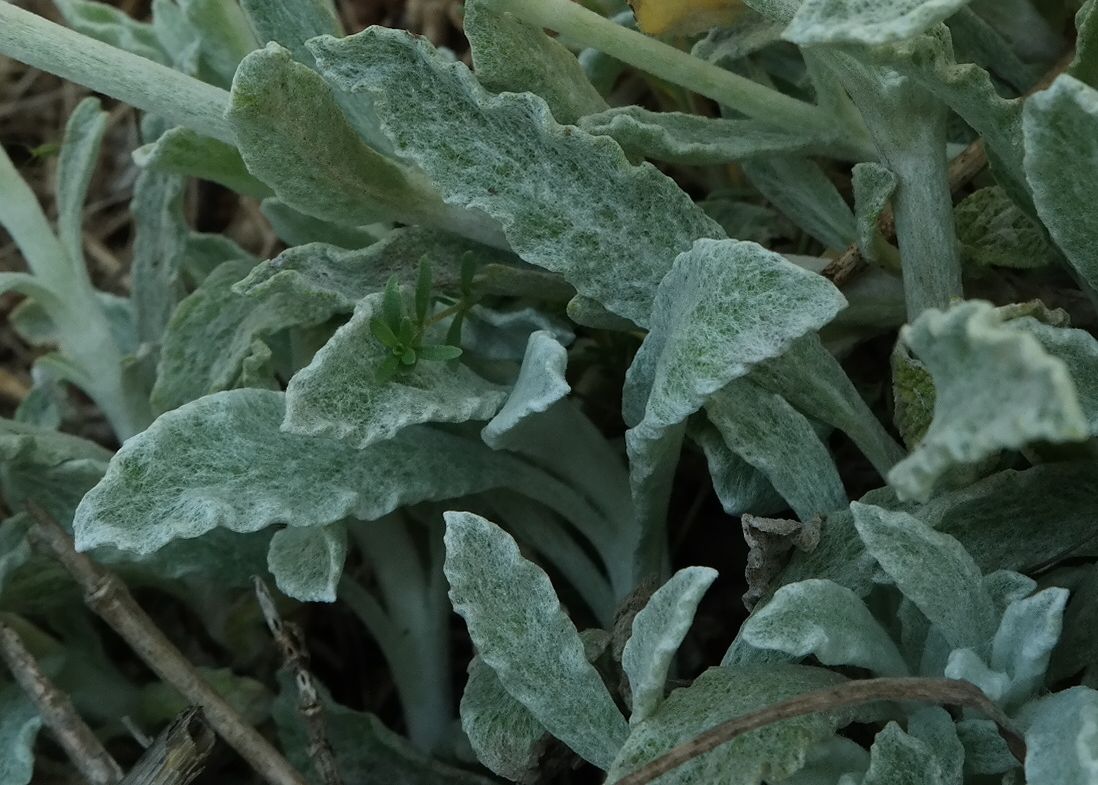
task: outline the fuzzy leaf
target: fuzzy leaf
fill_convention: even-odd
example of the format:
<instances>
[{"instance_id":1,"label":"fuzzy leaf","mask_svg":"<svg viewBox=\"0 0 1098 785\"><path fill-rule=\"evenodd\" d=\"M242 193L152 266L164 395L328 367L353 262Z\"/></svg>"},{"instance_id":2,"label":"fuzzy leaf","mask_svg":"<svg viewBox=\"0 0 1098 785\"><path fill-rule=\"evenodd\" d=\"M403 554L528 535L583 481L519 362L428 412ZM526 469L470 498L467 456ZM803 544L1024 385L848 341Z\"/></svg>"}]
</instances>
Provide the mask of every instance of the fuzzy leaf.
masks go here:
<instances>
[{"instance_id":1,"label":"fuzzy leaf","mask_svg":"<svg viewBox=\"0 0 1098 785\"><path fill-rule=\"evenodd\" d=\"M567 350L547 331L538 331L530 335L518 377L503 406L482 431L482 437L486 444L494 448L503 448L513 441L513 432L529 418L544 412L568 395L571 389L565 377L567 361Z\"/></svg>"},{"instance_id":2,"label":"fuzzy leaf","mask_svg":"<svg viewBox=\"0 0 1098 785\"><path fill-rule=\"evenodd\" d=\"M8 684L0 689L0 785L27 785L31 783L34 769L34 744L42 723L37 710L18 685Z\"/></svg>"},{"instance_id":3,"label":"fuzzy leaf","mask_svg":"<svg viewBox=\"0 0 1098 785\"><path fill-rule=\"evenodd\" d=\"M362 249L376 242L379 238L368 228L348 226L328 221L299 212L275 197L271 197L262 201L261 211L271 224L277 236L292 248L315 243L325 243L343 249Z\"/></svg>"},{"instance_id":4,"label":"fuzzy leaf","mask_svg":"<svg viewBox=\"0 0 1098 785\"><path fill-rule=\"evenodd\" d=\"M325 0L239 0L261 46L273 41L289 49L298 61L307 65L312 64L312 58L305 46L305 42L314 37L327 34L339 36L344 33L332 6Z\"/></svg>"},{"instance_id":5,"label":"fuzzy leaf","mask_svg":"<svg viewBox=\"0 0 1098 785\"><path fill-rule=\"evenodd\" d=\"M182 292L179 277L187 256L187 241L189 230L183 215L184 177L144 169L137 178L131 208L134 218L134 240L132 270L132 295L138 339L143 343L157 344L161 339Z\"/></svg>"},{"instance_id":6,"label":"fuzzy leaf","mask_svg":"<svg viewBox=\"0 0 1098 785\"><path fill-rule=\"evenodd\" d=\"M858 163L853 170L853 185L856 209L855 213L858 236L858 244L863 256L870 262L881 263L882 238L878 224L896 190L898 183L897 176L889 169L877 163Z\"/></svg>"},{"instance_id":7,"label":"fuzzy leaf","mask_svg":"<svg viewBox=\"0 0 1098 785\"><path fill-rule=\"evenodd\" d=\"M173 174L191 176L217 183L243 195L261 199L271 196L272 190L250 174L236 149L220 141L206 137L184 128L174 128L167 131L154 142L137 149L133 155L135 163L140 167Z\"/></svg>"},{"instance_id":8,"label":"fuzzy leaf","mask_svg":"<svg viewBox=\"0 0 1098 785\"><path fill-rule=\"evenodd\" d=\"M521 557L513 539L495 525L470 513L448 512L447 516L445 573L451 585L450 596L456 611L465 619L477 651L486 664L494 670L506 690L548 730L586 760L607 770L627 736L627 726L596 670L587 662L580 636L564 612L546 574Z\"/></svg>"},{"instance_id":9,"label":"fuzzy leaf","mask_svg":"<svg viewBox=\"0 0 1098 785\"><path fill-rule=\"evenodd\" d=\"M303 602L336 602L336 590L343 568L347 552L347 529L339 523L318 528L284 528L275 533L271 540L267 561L279 589L288 596Z\"/></svg>"},{"instance_id":10,"label":"fuzzy leaf","mask_svg":"<svg viewBox=\"0 0 1098 785\"><path fill-rule=\"evenodd\" d=\"M764 515L776 513L785 508L786 504L763 474L732 451L717 428L708 423L704 426L692 426L690 436L702 449L705 454L714 490L726 513L733 516L739 516L745 513Z\"/></svg>"},{"instance_id":11,"label":"fuzzy leaf","mask_svg":"<svg viewBox=\"0 0 1098 785\"><path fill-rule=\"evenodd\" d=\"M842 250L857 240L858 234L854 215L832 182L818 164L806 158L789 157L785 158L774 157L749 161L743 165L744 171L753 186L780 211L802 230L828 248Z\"/></svg>"},{"instance_id":12,"label":"fuzzy leaf","mask_svg":"<svg viewBox=\"0 0 1098 785\"><path fill-rule=\"evenodd\" d=\"M635 616L632 623L632 633L622 652L622 667L629 680L632 699L631 725L645 721L656 711L664 698L665 684L673 659L693 620L698 604L705 592L717 577L717 572L709 568L691 567L679 571L654 593L645 606Z\"/></svg>"},{"instance_id":13,"label":"fuzzy leaf","mask_svg":"<svg viewBox=\"0 0 1098 785\"><path fill-rule=\"evenodd\" d=\"M1063 616L1069 593L1065 588L1048 588L1026 599L1016 600L1007 607L993 641L990 664L994 668L1007 674L1012 681L1002 704L1009 710L1026 700L1032 699L1043 685L1051 654L1061 636Z\"/></svg>"},{"instance_id":14,"label":"fuzzy leaf","mask_svg":"<svg viewBox=\"0 0 1098 785\"><path fill-rule=\"evenodd\" d=\"M1030 707L1025 718L1027 722L1025 737L1027 752L1025 767L1026 782L1030 785L1096 785L1098 780L1098 716L1098 692L1084 687L1075 687L1047 697Z\"/></svg>"},{"instance_id":15,"label":"fuzzy leaf","mask_svg":"<svg viewBox=\"0 0 1098 785\"><path fill-rule=\"evenodd\" d=\"M57 200L57 231L58 237L72 265L83 275L83 227L84 207L90 183L99 157L103 135L107 126L107 116L97 99L87 98L77 105L68 121L58 163L56 194Z\"/></svg>"},{"instance_id":16,"label":"fuzzy leaf","mask_svg":"<svg viewBox=\"0 0 1098 785\"><path fill-rule=\"evenodd\" d=\"M946 785L941 768L930 747L923 741L902 731L896 723L890 722L876 737L870 751L871 758L869 768L863 780L863 785Z\"/></svg>"},{"instance_id":17,"label":"fuzzy leaf","mask_svg":"<svg viewBox=\"0 0 1098 785\"><path fill-rule=\"evenodd\" d=\"M1098 433L1098 340L1084 330L1053 326L1031 316L1026 316L1007 320L1005 327L1033 336L1049 354L1064 363L1074 384L1083 413L1088 422L1091 434Z\"/></svg>"},{"instance_id":18,"label":"fuzzy leaf","mask_svg":"<svg viewBox=\"0 0 1098 785\"><path fill-rule=\"evenodd\" d=\"M965 750L959 738L954 720L948 711L938 706L925 706L912 712L908 720L907 731L912 737L925 743L936 759L942 774L943 783L958 783L963 781L963 769L965 758Z\"/></svg>"},{"instance_id":19,"label":"fuzzy leaf","mask_svg":"<svg viewBox=\"0 0 1098 785\"><path fill-rule=\"evenodd\" d=\"M372 28L346 39L320 38L309 44L324 75L345 91L369 95L398 154L422 167L449 203L486 212L501 223L510 246L526 261L562 274L580 292L644 327L656 289L678 253L686 251L697 237L723 237L723 232L668 178L649 166L633 167L615 143L554 122L543 99L527 94L489 95L463 64L448 62L425 41L398 30Z\"/></svg>"},{"instance_id":20,"label":"fuzzy leaf","mask_svg":"<svg viewBox=\"0 0 1098 785\"><path fill-rule=\"evenodd\" d=\"M711 423L716 426L730 449L761 472L802 521L846 507L847 497L835 463L809 421L780 396L769 392L747 379L740 379L728 385L708 401L707 410Z\"/></svg>"},{"instance_id":21,"label":"fuzzy leaf","mask_svg":"<svg viewBox=\"0 0 1098 785\"><path fill-rule=\"evenodd\" d=\"M464 30L470 42L475 73L478 80L486 89L493 92L534 93L545 100L557 122L564 124L574 124L583 116L605 111L607 103L588 80L575 55L557 40L511 14L493 11L485 1L465 3Z\"/></svg>"},{"instance_id":22,"label":"fuzzy leaf","mask_svg":"<svg viewBox=\"0 0 1098 785\"><path fill-rule=\"evenodd\" d=\"M452 498L496 487L525 487L551 506L568 503L568 492L512 457L489 450L477 440L420 427L407 429L391 440L360 451L340 442L279 431L285 412L284 395L271 390L241 389L210 395L163 415L146 431L127 441L112 459L105 478L82 501L73 524L81 551L105 544L140 553L151 553L174 539L196 537L219 526L237 532L257 531L275 523L297 526L324 526L350 516L372 521L405 504Z\"/></svg>"},{"instance_id":23,"label":"fuzzy leaf","mask_svg":"<svg viewBox=\"0 0 1098 785\"><path fill-rule=\"evenodd\" d=\"M858 596L849 589L827 580L807 580L780 588L767 604L753 614L741 629L741 636L751 645L764 649L774 649L799 657L814 655L822 664L830 666L850 665L865 668L881 676L900 676L909 674L908 667L886 631L872 615Z\"/></svg>"},{"instance_id":24,"label":"fuzzy leaf","mask_svg":"<svg viewBox=\"0 0 1098 785\"><path fill-rule=\"evenodd\" d=\"M927 500L941 479L954 467L973 464L1003 449L1015 449L1036 441L1067 442L1083 440L1090 433L1074 385L1063 362L1048 354L1035 338L1003 327L1001 318L990 304L975 301L959 304L948 311L928 310L900 334L931 373L936 391L934 416L928 431L914 452L889 473L889 482L903 497Z\"/></svg>"},{"instance_id":25,"label":"fuzzy leaf","mask_svg":"<svg viewBox=\"0 0 1098 785\"><path fill-rule=\"evenodd\" d=\"M360 301L351 320L342 326L306 367L291 379L286 392L287 413L283 427L291 433L328 436L361 448L389 438L405 427L426 422L461 422L490 419L504 403L505 391L480 377L464 365L424 362L384 383L377 376L382 361L394 351L377 338L370 324L379 318L384 294L373 294Z\"/></svg>"},{"instance_id":26,"label":"fuzzy leaf","mask_svg":"<svg viewBox=\"0 0 1098 785\"><path fill-rule=\"evenodd\" d=\"M633 728L606 781L612 783L675 746L722 722L805 692L834 685L844 680L840 675L823 669L794 665L766 665L762 666L734 666L710 668L688 687L676 690L666 698L655 715ZM719 782L729 785L758 785L763 781L778 781L800 769L811 746L832 734L846 719L837 714L823 712L783 721L744 735L688 762L662 778L664 785Z\"/></svg>"},{"instance_id":27,"label":"fuzzy leaf","mask_svg":"<svg viewBox=\"0 0 1098 785\"><path fill-rule=\"evenodd\" d=\"M637 106L618 107L584 117L579 122L580 127L592 134L611 137L631 154L665 162L688 165L714 165L734 162L761 156L784 154L802 154L820 149L822 145L817 136L755 120L716 119L676 112L653 112Z\"/></svg>"},{"instance_id":28,"label":"fuzzy leaf","mask_svg":"<svg viewBox=\"0 0 1098 785\"><path fill-rule=\"evenodd\" d=\"M991 598L983 584L981 572L960 542L948 535L934 530L906 513L889 511L856 502L851 505L856 527L868 550L905 596L914 603L933 624L937 626L953 647L982 648L992 639L996 625L996 614Z\"/></svg>"},{"instance_id":29,"label":"fuzzy leaf","mask_svg":"<svg viewBox=\"0 0 1098 785\"><path fill-rule=\"evenodd\" d=\"M460 711L462 727L479 761L494 773L514 782L528 782L536 773L548 733L527 709L505 690L495 672L478 657L474 657L468 668L468 678L461 698Z\"/></svg>"},{"instance_id":30,"label":"fuzzy leaf","mask_svg":"<svg viewBox=\"0 0 1098 785\"><path fill-rule=\"evenodd\" d=\"M163 64L169 64L170 60L161 47L151 25L136 20L124 11L106 3L87 0L53 0L55 5L69 27L100 41Z\"/></svg>"},{"instance_id":31,"label":"fuzzy leaf","mask_svg":"<svg viewBox=\"0 0 1098 785\"><path fill-rule=\"evenodd\" d=\"M923 32L952 15L967 4L968 0L843 0L806 0L782 36L786 39L803 46L822 44L864 44L877 45L910 38Z\"/></svg>"},{"instance_id":32,"label":"fuzzy leaf","mask_svg":"<svg viewBox=\"0 0 1098 785\"><path fill-rule=\"evenodd\" d=\"M1054 261L1055 257L1039 227L1013 202L1003 188L997 186L979 190L962 201L955 210L956 225L964 262L979 267L1001 267L1019 269L1030 269L1048 265Z\"/></svg>"},{"instance_id":33,"label":"fuzzy leaf","mask_svg":"<svg viewBox=\"0 0 1098 785\"><path fill-rule=\"evenodd\" d=\"M1098 92L1071 76L1060 75L1049 89L1036 94L1026 102L1024 119L1025 171L1041 219L1075 271L1092 290L1098 288L1098 254L1091 240L1098 227L1092 207L1092 187L1095 171L1093 157L1095 153L1094 140L1098 138Z\"/></svg>"}]
</instances>

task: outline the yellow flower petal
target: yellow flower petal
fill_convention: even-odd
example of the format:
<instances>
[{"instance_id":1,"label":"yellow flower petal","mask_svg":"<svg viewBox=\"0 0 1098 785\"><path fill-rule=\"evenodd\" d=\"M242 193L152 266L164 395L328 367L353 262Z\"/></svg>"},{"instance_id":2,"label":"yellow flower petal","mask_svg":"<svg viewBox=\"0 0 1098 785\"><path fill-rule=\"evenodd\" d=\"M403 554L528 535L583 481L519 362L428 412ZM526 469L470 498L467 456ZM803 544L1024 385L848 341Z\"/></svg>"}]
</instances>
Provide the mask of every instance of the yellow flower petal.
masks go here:
<instances>
[{"instance_id":1,"label":"yellow flower petal","mask_svg":"<svg viewBox=\"0 0 1098 785\"><path fill-rule=\"evenodd\" d=\"M743 0L630 0L638 25L643 32L650 35L676 34L689 35L705 31L711 28L730 25L744 9Z\"/></svg>"}]
</instances>

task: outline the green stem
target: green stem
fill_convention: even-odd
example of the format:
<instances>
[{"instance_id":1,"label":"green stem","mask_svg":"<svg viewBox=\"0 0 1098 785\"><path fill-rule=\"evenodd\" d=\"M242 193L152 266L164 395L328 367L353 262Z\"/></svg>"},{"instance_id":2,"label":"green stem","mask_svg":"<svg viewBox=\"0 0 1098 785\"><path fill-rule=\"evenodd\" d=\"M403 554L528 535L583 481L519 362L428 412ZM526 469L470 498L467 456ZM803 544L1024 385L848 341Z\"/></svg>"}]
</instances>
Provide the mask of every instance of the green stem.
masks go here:
<instances>
[{"instance_id":1,"label":"green stem","mask_svg":"<svg viewBox=\"0 0 1098 785\"><path fill-rule=\"evenodd\" d=\"M150 60L127 52L71 30L5 1L0 0L0 53L42 70L80 84L205 135L235 145L234 136L224 115L229 103L229 94L225 91Z\"/></svg>"},{"instance_id":2,"label":"green stem","mask_svg":"<svg viewBox=\"0 0 1098 785\"><path fill-rule=\"evenodd\" d=\"M569 0L490 0L489 4L498 10L511 13L536 26L551 29L581 44L596 49L666 81L689 89L751 117L783 126L815 130L832 136L837 131L834 119L824 110L786 95L702 60L651 37L624 27Z\"/></svg>"}]
</instances>

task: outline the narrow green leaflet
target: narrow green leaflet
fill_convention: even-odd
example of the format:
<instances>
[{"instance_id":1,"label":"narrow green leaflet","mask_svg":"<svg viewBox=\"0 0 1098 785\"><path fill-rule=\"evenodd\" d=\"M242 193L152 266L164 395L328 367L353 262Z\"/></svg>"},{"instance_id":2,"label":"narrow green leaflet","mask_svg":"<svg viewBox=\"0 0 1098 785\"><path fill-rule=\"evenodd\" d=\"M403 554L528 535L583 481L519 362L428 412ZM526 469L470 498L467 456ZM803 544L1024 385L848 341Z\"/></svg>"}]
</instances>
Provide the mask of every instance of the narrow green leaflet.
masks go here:
<instances>
[{"instance_id":1,"label":"narrow green leaflet","mask_svg":"<svg viewBox=\"0 0 1098 785\"><path fill-rule=\"evenodd\" d=\"M850 44L855 43L875 45L898 41L918 35L947 18L965 6L970 0L805 0L782 37L803 46L823 44Z\"/></svg>"},{"instance_id":2,"label":"narrow green leaflet","mask_svg":"<svg viewBox=\"0 0 1098 785\"><path fill-rule=\"evenodd\" d=\"M424 428L405 429L395 438L362 451L329 439L301 436L279 430L285 415L285 395L270 390L240 389L207 396L162 415L149 429L127 441L111 461L105 477L82 501L73 524L81 551L105 544L147 554L175 539L196 537L220 526L236 532L255 532L277 522L292 526L324 526L350 516L372 521L403 505L434 499L448 499L500 486L524 487L552 505L568 505L569 492L532 474L532 469L506 455L487 450L478 440Z\"/></svg>"},{"instance_id":3,"label":"narrow green leaflet","mask_svg":"<svg viewBox=\"0 0 1098 785\"><path fill-rule=\"evenodd\" d=\"M526 782L536 775L548 733L527 709L506 691L495 672L478 657L474 657L468 668L468 678L461 698L460 711L462 727L479 761L494 773L513 782Z\"/></svg>"},{"instance_id":4,"label":"narrow green leaflet","mask_svg":"<svg viewBox=\"0 0 1098 785\"><path fill-rule=\"evenodd\" d=\"M876 737L870 751L870 764L862 783L866 785L947 785L939 761L927 743L905 732L894 722L890 722Z\"/></svg>"},{"instance_id":5,"label":"narrow green leaflet","mask_svg":"<svg viewBox=\"0 0 1098 785\"><path fill-rule=\"evenodd\" d=\"M960 542L947 534L932 529L907 513L887 511L881 508L855 502L851 506L857 530L869 552L900 589L945 636L952 646L980 649L993 637L997 624L995 609L982 580L981 571Z\"/></svg>"},{"instance_id":6,"label":"narrow green leaflet","mask_svg":"<svg viewBox=\"0 0 1098 785\"><path fill-rule=\"evenodd\" d=\"M853 185L855 200L855 214L857 226L858 244L862 254L868 261L880 264L886 255L886 242L881 236L878 223L898 185L896 175L888 168L876 163L859 163L853 169Z\"/></svg>"},{"instance_id":7,"label":"narrow green leaflet","mask_svg":"<svg viewBox=\"0 0 1098 785\"><path fill-rule=\"evenodd\" d=\"M751 183L769 201L801 229L828 248L842 251L858 238L854 215L835 186L818 164L806 158L787 157L783 158L773 157L748 161L743 164L744 171Z\"/></svg>"},{"instance_id":8,"label":"narrow green leaflet","mask_svg":"<svg viewBox=\"0 0 1098 785\"><path fill-rule=\"evenodd\" d=\"M717 165L763 156L783 154L803 154L827 148L816 135L783 128L759 121L710 118L676 112L653 112L637 106L618 107L584 117L578 125L592 135L609 136L619 143L627 152L655 160L688 165Z\"/></svg>"},{"instance_id":9,"label":"narrow green leaflet","mask_svg":"<svg viewBox=\"0 0 1098 785\"><path fill-rule=\"evenodd\" d=\"M140 167L172 174L191 176L217 183L243 195L263 199L272 195L272 190L250 174L237 150L225 143L184 128L174 128L167 131L154 142L139 148L133 154L135 163Z\"/></svg>"},{"instance_id":10,"label":"narrow green leaflet","mask_svg":"<svg viewBox=\"0 0 1098 785\"><path fill-rule=\"evenodd\" d=\"M549 731L585 759L605 770L609 768L628 733L625 721L595 669L587 661L580 636L564 612L546 574L521 557L513 539L496 526L473 514L451 512L447 514L445 573L451 585L450 597L456 611L464 618L481 659L494 670L506 690Z\"/></svg>"},{"instance_id":11,"label":"narrow green leaflet","mask_svg":"<svg viewBox=\"0 0 1098 785\"><path fill-rule=\"evenodd\" d=\"M545 99L556 122L573 125L581 117L603 111L607 108L606 102L588 80L575 55L556 39L510 14L493 11L487 3L470 1L465 4L464 31L470 42L475 73L478 80L487 90L494 92L531 92Z\"/></svg>"},{"instance_id":12,"label":"narrow green leaflet","mask_svg":"<svg viewBox=\"0 0 1098 785\"><path fill-rule=\"evenodd\" d=\"M78 105L69 118L58 164L56 189L57 209L57 231L58 237L77 275L86 276L86 271L83 265L83 222L84 206L88 190L99 156L103 136L107 126L107 115L96 98L86 98Z\"/></svg>"},{"instance_id":13,"label":"narrow green leaflet","mask_svg":"<svg viewBox=\"0 0 1098 785\"><path fill-rule=\"evenodd\" d=\"M373 714L351 710L334 702L321 685L318 690L324 710L325 731L344 782L356 785L492 785L492 780L469 771L440 763L416 748L403 737L389 729ZM301 771L313 771L310 732L300 708L297 687L292 678L285 674L280 677L280 689L272 711L282 744L290 761Z\"/></svg>"},{"instance_id":14,"label":"narrow green leaflet","mask_svg":"<svg viewBox=\"0 0 1098 785\"><path fill-rule=\"evenodd\" d=\"M1098 254L1092 241L1098 226L1091 204L1091 189L1096 171L1094 162L1098 149L1098 92L1072 76L1062 75L1046 90L1036 94L1027 101L1024 116L1025 172L1039 216L1077 274L1092 291L1098 287Z\"/></svg>"},{"instance_id":15,"label":"narrow green leaflet","mask_svg":"<svg viewBox=\"0 0 1098 785\"><path fill-rule=\"evenodd\" d=\"M412 173L368 146L351 126L322 78L309 68L294 61L289 51L276 44L270 44L264 49L253 52L241 63L234 81L228 116L248 170L271 188L288 205L308 215L353 226L374 222L379 214L398 219L421 217L439 204L428 186Z\"/></svg>"},{"instance_id":16,"label":"narrow green leaflet","mask_svg":"<svg viewBox=\"0 0 1098 785\"><path fill-rule=\"evenodd\" d=\"M337 597L336 590L347 553L347 531L341 523L317 528L284 528L275 533L271 540L267 559L268 567L275 579L278 587L284 594L304 602L335 602Z\"/></svg>"},{"instance_id":17,"label":"narrow green leaflet","mask_svg":"<svg viewBox=\"0 0 1098 785\"><path fill-rule=\"evenodd\" d=\"M707 670L689 686L672 692L653 717L633 728L606 781L612 783L677 745L692 740L701 733L725 721L808 691L832 686L845 680L836 673L822 669L796 665L714 667ZM720 782L729 785L759 785L764 781L779 781L799 770L805 763L808 749L831 735L846 719L834 713L821 712L775 723L742 736L686 763L661 779L662 785L683 785Z\"/></svg>"},{"instance_id":18,"label":"narrow green leaflet","mask_svg":"<svg viewBox=\"0 0 1098 785\"><path fill-rule=\"evenodd\" d=\"M901 331L901 338L927 367L933 377L936 395L933 419L926 435L911 455L889 472L888 481L902 497L926 501L952 467L974 464L1004 449L1015 449L1035 441L1068 442L1084 440L1090 432L1066 364L1045 351L1034 337L1003 326L1001 317L989 303L974 301L957 305L947 311L929 310Z\"/></svg>"},{"instance_id":19,"label":"narrow green leaflet","mask_svg":"<svg viewBox=\"0 0 1098 785\"><path fill-rule=\"evenodd\" d=\"M1025 772L1027 785L1062 785L1067 782L1076 785L1096 785L1098 779L1098 692L1084 687L1075 687L1049 696L1029 708L1024 718L1027 723L1025 738L1027 749Z\"/></svg>"},{"instance_id":20,"label":"narrow green leaflet","mask_svg":"<svg viewBox=\"0 0 1098 785\"><path fill-rule=\"evenodd\" d=\"M809 420L792 407L785 399L758 386L750 379L740 379L731 383L711 398L706 407L710 421L717 428L728 447L737 455L761 472L802 521L846 507L847 497L835 463Z\"/></svg>"},{"instance_id":21,"label":"narrow green leaflet","mask_svg":"<svg viewBox=\"0 0 1098 785\"><path fill-rule=\"evenodd\" d=\"M383 361L393 353L374 333L373 323L382 315L384 294L378 293L366 297L359 303L351 320L342 326L306 367L291 379L286 392L287 413L283 427L295 434L328 436L361 448L389 438L407 426L427 422L461 422L490 419L504 403L507 394L503 389L479 376L459 361L443 362L421 362L387 380L379 375Z\"/></svg>"},{"instance_id":22,"label":"narrow green leaflet","mask_svg":"<svg viewBox=\"0 0 1098 785\"><path fill-rule=\"evenodd\" d=\"M135 232L132 268L132 295L138 339L141 343L158 344L181 295L179 275L186 258L189 229L183 215L183 199L185 180L182 176L145 169L137 178L132 204Z\"/></svg>"},{"instance_id":23,"label":"narrow green leaflet","mask_svg":"<svg viewBox=\"0 0 1098 785\"><path fill-rule=\"evenodd\" d=\"M799 657L814 656L823 664L830 666L850 665L867 669L880 676L909 676L908 667L890 636L855 593L845 587L828 580L812 579L785 586L778 590L768 602L748 619L741 631L744 640L757 648L778 650Z\"/></svg>"},{"instance_id":24,"label":"narrow green leaflet","mask_svg":"<svg viewBox=\"0 0 1098 785\"><path fill-rule=\"evenodd\" d=\"M190 295L176 308L165 334L151 400L158 411L167 411L209 393L231 388L240 376L243 364L252 353L254 341L291 326L317 324L345 308L340 298L326 291L272 291L268 297L248 297L235 293L233 285L248 275L254 265L249 259L223 263Z\"/></svg>"},{"instance_id":25,"label":"narrow green leaflet","mask_svg":"<svg viewBox=\"0 0 1098 785\"><path fill-rule=\"evenodd\" d=\"M34 744L42 723L36 709L18 685L8 683L0 689L0 785L27 785L31 783L34 770Z\"/></svg>"},{"instance_id":26,"label":"narrow green leaflet","mask_svg":"<svg viewBox=\"0 0 1098 785\"><path fill-rule=\"evenodd\" d=\"M526 261L562 274L581 293L645 327L655 292L677 254L687 250L697 237L722 237L724 232L669 179L650 166L632 166L614 141L555 124L543 99L529 94L489 95L463 64L449 62L426 42L402 31L373 28L343 40L324 38L309 43L325 76L347 92L368 94L399 154L422 167L449 203L486 212L501 223L510 246Z\"/></svg>"},{"instance_id":27,"label":"narrow green leaflet","mask_svg":"<svg viewBox=\"0 0 1098 785\"><path fill-rule=\"evenodd\" d=\"M674 657L692 622L700 600L717 576L717 572L709 568L691 567L679 571L654 593L645 606L635 616L632 623L632 633L623 650L621 661L630 686L632 711L629 724L635 725L649 718L658 708L664 697L667 677Z\"/></svg>"},{"instance_id":28,"label":"narrow green leaflet","mask_svg":"<svg viewBox=\"0 0 1098 785\"><path fill-rule=\"evenodd\" d=\"M979 190L962 201L954 210L963 263L979 267L997 267L1028 269L1045 266L1055 262L1055 256L1039 226L1017 207L1002 187L995 186Z\"/></svg>"}]
</instances>

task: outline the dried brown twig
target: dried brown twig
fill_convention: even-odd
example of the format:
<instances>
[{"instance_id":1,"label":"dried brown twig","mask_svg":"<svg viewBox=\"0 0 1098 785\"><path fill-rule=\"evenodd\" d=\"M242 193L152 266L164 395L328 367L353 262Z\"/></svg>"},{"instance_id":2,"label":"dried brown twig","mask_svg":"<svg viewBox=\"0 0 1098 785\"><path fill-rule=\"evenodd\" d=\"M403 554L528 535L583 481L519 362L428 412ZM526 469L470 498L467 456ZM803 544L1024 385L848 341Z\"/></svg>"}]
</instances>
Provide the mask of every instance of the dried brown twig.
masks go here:
<instances>
[{"instance_id":1,"label":"dried brown twig","mask_svg":"<svg viewBox=\"0 0 1098 785\"><path fill-rule=\"evenodd\" d=\"M56 686L42 670L32 654L27 650L18 634L9 626L0 621L0 656L7 665L15 680L35 705L43 722L52 733L72 763L91 785L114 785L122 779L123 771L77 712L68 696Z\"/></svg>"},{"instance_id":2,"label":"dried brown twig","mask_svg":"<svg viewBox=\"0 0 1098 785\"><path fill-rule=\"evenodd\" d=\"M138 762L119 785L187 785L201 773L206 759L214 747L216 739L200 708L190 707L176 717L149 746Z\"/></svg>"},{"instance_id":3,"label":"dried brown twig","mask_svg":"<svg viewBox=\"0 0 1098 785\"><path fill-rule=\"evenodd\" d=\"M253 580L258 601L267 624L282 654L285 665L293 675L297 689L299 710L304 719L310 741L308 754L323 785L343 785L331 746L328 740L324 720L324 710L308 666L308 656L301 631L294 625L283 621L265 582L256 575Z\"/></svg>"},{"instance_id":4,"label":"dried brown twig","mask_svg":"<svg viewBox=\"0 0 1098 785\"><path fill-rule=\"evenodd\" d=\"M698 757L740 736L784 720L816 713L881 701L906 701L956 706L977 709L995 722L1010 751L1019 762L1025 762L1026 750L1024 740L1013 728L1009 718L973 684L965 681L914 677L910 678L885 678L846 682L835 687L809 692L719 724L693 739L678 746L618 781L617 785L644 785Z\"/></svg>"},{"instance_id":5,"label":"dried brown twig","mask_svg":"<svg viewBox=\"0 0 1098 785\"><path fill-rule=\"evenodd\" d=\"M124 584L113 574L74 549L71 537L38 505L29 502L28 509L37 522L30 534L33 542L46 546L84 590L86 604L122 637L139 657L162 679L189 700L202 708L211 727L232 747L271 785L307 785L306 781L275 747L239 716L235 709L214 690L136 602Z\"/></svg>"},{"instance_id":6,"label":"dried brown twig","mask_svg":"<svg viewBox=\"0 0 1098 785\"><path fill-rule=\"evenodd\" d=\"M989 163L983 139L977 139L950 162L948 179L951 192L956 193L973 180ZM821 274L840 287L853 278L867 266L866 262L857 244L853 244L840 256L825 267ZM1045 89L1061 74L1067 71L1074 59L1076 53L1072 51L1066 55L1036 84L1026 93L1024 98ZM895 215L889 207L881 216L878 227L882 235L891 243L896 239Z\"/></svg>"}]
</instances>

